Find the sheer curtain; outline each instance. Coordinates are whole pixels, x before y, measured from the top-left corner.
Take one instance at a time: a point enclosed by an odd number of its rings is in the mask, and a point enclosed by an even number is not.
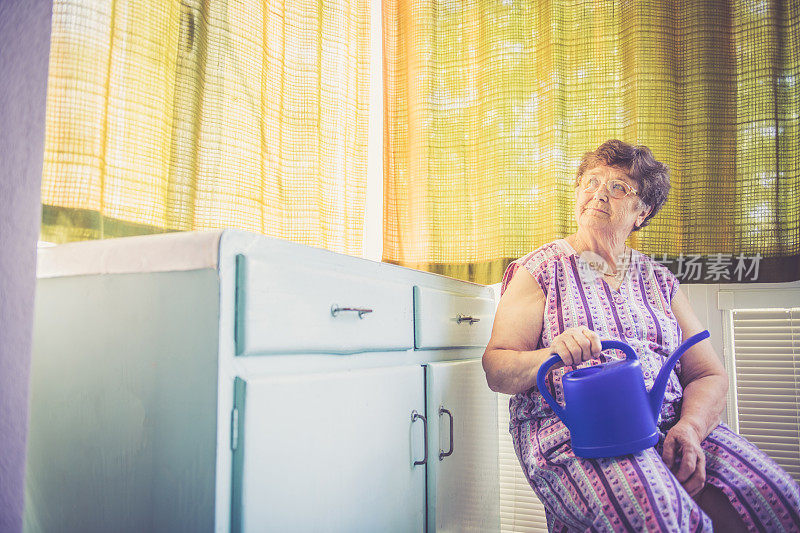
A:
[[[169,231],[235,227],[361,256],[366,185],[369,81],[369,0],[284,1],[188,0],[176,1],[146,0],[57,0],[54,4],[43,187],[43,239],[55,242]]]
[[[545,243],[575,231],[573,179],[581,155],[610,137],[648,146],[672,168],[673,189],[665,207],[645,229],[634,234],[629,244],[662,260],[674,270],[683,270],[683,255],[697,255],[706,263],[720,254],[729,261],[728,277],[710,281],[783,281],[800,278],[800,140],[798,116],[800,69],[800,10],[791,9],[790,2],[632,0],[610,2],[547,0],[498,2],[447,0],[408,2],[384,0],[386,106],[384,260],[484,283],[497,283],[506,264]],[[749,258],[750,279],[735,279],[736,257]],[[758,279],[752,279],[756,253],[761,258]],[[706,270],[698,281],[708,282]]]

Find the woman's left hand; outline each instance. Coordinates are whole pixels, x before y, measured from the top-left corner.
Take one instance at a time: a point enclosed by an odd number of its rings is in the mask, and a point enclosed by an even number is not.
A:
[[[684,487],[687,492],[693,497],[703,489],[706,480],[705,455],[701,446],[701,440],[695,428],[689,423],[678,421],[668,432],[665,438],[662,455],[663,460]]]

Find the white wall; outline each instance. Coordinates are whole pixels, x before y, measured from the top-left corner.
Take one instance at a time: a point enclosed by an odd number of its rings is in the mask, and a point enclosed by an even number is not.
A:
[[[0,251],[0,385],[0,531],[13,533],[21,530],[22,524],[25,447],[28,423],[28,398],[37,240],[40,229],[40,191],[44,144],[46,88],[50,42],[51,0],[0,0]]]

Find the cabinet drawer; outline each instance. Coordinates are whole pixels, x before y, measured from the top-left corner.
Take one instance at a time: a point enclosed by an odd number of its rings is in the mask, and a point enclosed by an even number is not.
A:
[[[236,327],[236,355],[247,355],[277,353],[352,353],[368,351],[406,350],[413,348],[412,297],[407,285],[348,273],[330,268],[283,264],[258,260],[242,255],[237,255]],[[364,311],[342,310],[344,308],[359,309]]]
[[[420,349],[486,346],[490,337],[495,307],[494,302],[491,298],[472,297],[423,287],[414,286],[415,316],[415,348]]]

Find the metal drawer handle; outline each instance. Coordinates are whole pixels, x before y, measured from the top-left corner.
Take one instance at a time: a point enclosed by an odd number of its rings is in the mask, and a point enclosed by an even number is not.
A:
[[[423,460],[419,461],[414,461],[415,466],[419,465],[423,465],[427,463],[428,457],[428,432],[427,421],[425,417],[414,410],[411,417],[412,425],[417,419],[421,419],[423,421],[424,429],[424,456]]]
[[[331,316],[336,317],[339,312],[358,312],[359,319],[363,319],[363,315],[368,313],[372,313],[373,311],[372,309],[362,308],[348,308],[350,307],[342,308],[337,305],[339,304],[333,304],[331,307]]]
[[[441,406],[440,405],[439,414],[440,418],[442,414],[447,414],[450,420],[449,430],[450,438],[450,444],[448,452],[443,452],[440,448],[439,459],[441,462],[444,457],[448,457],[453,453],[454,441],[453,431],[453,426],[454,422],[452,413],[448,410]]]
[[[471,326],[474,322],[478,322],[481,320],[478,318],[474,318],[471,316],[459,314],[457,316],[457,323],[459,324],[463,322],[469,322]]]

